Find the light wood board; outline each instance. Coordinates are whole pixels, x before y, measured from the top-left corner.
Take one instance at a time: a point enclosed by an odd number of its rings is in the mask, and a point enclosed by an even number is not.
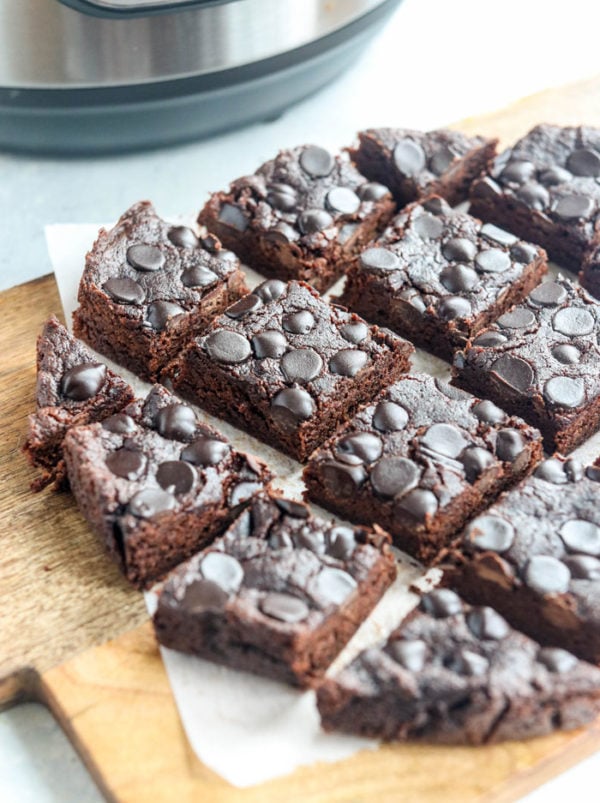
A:
[[[0,707],[24,698],[47,701],[109,798],[120,801],[210,801],[216,803],[345,803],[376,800],[427,803],[466,803],[516,800],[522,794],[600,748],[600,722],[588,730],[529,741],[475,749],[400,745],[365,752],[333,765],[316,765],[279,780],[244,791],[234,789],[200,764],[189,748],[178,717],[167,679],[140,595],[128,587],[89,532],[68,495],[46,492],[32,496],[28,487],[35,475],[19,452],[26,432],[26,415],[34,408],[35,338],[48,314],[61,311],[55,280],[50,275],[0,294],[0,408],[2,412],[0,513]],[[502,146],[509,144],[539,121],[600,126],[600,76],[574,85],[541,93],[493,114],[460,122],[455,127],[467,132],[500,136]]]

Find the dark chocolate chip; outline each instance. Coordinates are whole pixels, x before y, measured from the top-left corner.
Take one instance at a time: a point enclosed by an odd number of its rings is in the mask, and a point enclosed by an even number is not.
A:
[[[186,313],[186,310],[179,305],[171,302],[159,300],[148,305],[147,314],[147,320],[152,328],[157,331],[163,331],[173,318]]]
[[[499,332],[491,330],[477,336],[473,342],[473,346],[488,347],[493,347],[501,344],[507,342],[507,337]]]
[[[576,346],[568,344],[559,344],[552,349],[552,356],[558,361],[563,364],[576,364],[580,359],[580,353]]]
[[[219,280],[219,276],[211,270],[203,266],[194,266],[186,268],[182,273],[181,278],[182,284],[186,287],[190,288],[195,287],[205,287],[210,285]]]
[[[354,464],[340,463],[331,461],[323,464],[320,468],[320,477],[323,483],[333,495],[345,498],[354,496],[356,489],[362,485],[367,477],[366,470],[362,464]]]
[[[485,223],[480,230],[480,235],[489,241],[505,246],[510,246],[514,244],[518,241],[517,237],[511,233],[506,231],[495,225],[490,223]]]
[[[537,304],[544,306],[555,306],[564,302],[569,297],[566,290],[560,283],[549,281],[540,285],[531,292],[529,296],[529,300]]]
[[[230,506],[235,507],[251,498],[254,494],[263,489],[262,483],[246,481],[237,484],[231,491],[229,497],[229,502]]]
[[[227,330],[221,329],[210,334],[205,341],[205,346],[211,358],[219,362],[230,364],[237,364],[242,362],[248,358],[251,354],[250,344],[246,338],[238,333]]]
[[[581,462],[575,458],[570,458],[564,463],[565,471],[570,481],[575,482],[579,482],[585,476],[584,468]]]
[[[194,411],[188,406],[183,404],[175,403],[163,408],[156,414],[155,425],[159,433],[166,438],[180,440],[184,441],[192,438],[195,433],[197,425],[197,420]]]
[[[273,358],[278,359],[282,357],[288,347],[288,344],[284,334],[277,330],[267,330],[254,336],[251,341],[255,356],[259,359],[268,358]]]
[[[459,429],[452,424],[438,423],[431,425],[420,439],[421,446],[431,451],[446,457],[457,458],[461,453],[469,444]]]
[[[406,640],[398,639],[392,642],[389,646],[389,653],[395,661],[411,672],[419,672],[424,668],[427,654],[427,646],[424,641],[417,639]]]
[[[371,247],[362,252],[360,256],[360,262],[362,267],[368,270],[394,271],[400,267],[400,260],[398,256],[386,248],[380,247]]]
[[[438,391],[448,398],[454,401],[462,401],[471,400],[473,397],[466,391],[453,385],[448,382],[436,377],[434,381]]]
[[[294,334],[308,334],[314,327],[316,323],[314,316],[309,310],[301,310],[284,316],[283,315],[282,323],[283,329],[288,332]]]
[[[268,544],[271,550],[292,550],[294,547],[294,541],[290,532],[279,530],[277,531],[272,531],[268,538]]]
[[[566,377],[554,377],[546,382],[544,386],[544,396],[550,404],[568,408],[575,408],[580,406],[585,401],[585,388],[582,380]]]
[[[230,595],[222,589],[214,582],[200,578],[193,581],[187,586],[183,602],[184,607],[191,612],[199,612],[207,610],[219,611],[223,610],[226,605]]]
[[[486,449],[476,446],[471,446],[464,450],[460,458],[460,460],[464,468],[466,478],[469,483],[474,483],[485,471],[496,463],[493,456]]]
[[[585,476],[589,479],[596,482],[600,482],[600,466],[594,466],[588,466],[585,471]]]
[[[173,495],[161,489],[147,488],[138,492],[129,500],[128,507],[128,511],[136,517],[145,518],[151,518],[159,513],[171,510],[176,506],[177,502]]]
[[[581,553],[597,557],[600,556],[600,527],[592,522],[581,519],[570,519],[562,524],[558,532],[566,547],[572,552]]]
[[[311,396],[304,390],[300,388],[285,388],[274,397],[271,403],[271,413],[275,422],[282,428],[287,431],[292,431],[296,429],[301,421],[305,420],[311,417],[315,411],[315,403]]]
[[[498,424],[503,422],[506,418],[506,414],[492,402],[487,400],[482,400],[473,405],[472,411],[480,421],[490,424]]]
[[[364,367],[368,361],[368,355],[363,351],[356,349],[341,349],[332,357],[329,363],[329,368],[332,373],[347,377],[355,377]]]
[[[509,626],[503,618],[495,611],[491,607],[474,608],[466,614],[466,619],[467,625],[473,634],[479,639],[488,639],[499,640],[507,636],[510,630]]]
[[[218,219],[219,222],[240,232],[245,231],[249,224],[249,220],[237,206],[225,203],[221,208],[219,212]]]
[[[593,331],[595,326],[595,321],[594,317],[590,311],[584,308],[578,307],[566,307],[561,309],[553,316],[552,325],[554,330],[571,337],[587,335]]]
[[[547,189],[543,185],[533,181],[520,187],[516,192],[517,198],[530,208],[538,211],[542,211],[547,208],[550,202],[550,196]]]
[[[205,466],[216,465],[222,461],[230,452],[231,447],[228,443],[209,437],[201,436],[185,447],[181,453],[181,459],[194,465]]]
[[[298,218],[298,225],[302,234],[308,235],[323,231],[334,224],[332,216],[324,210],[316,208],[305,210]]]
[[[486,657],[465,648],[460,648],[448,661],[443,663],[445,666],[460,675],[467,676],[479,676],[483,675],[488,671],[489,663]]]
[[[399,431],[405,428],[408,422],[409,418],[408,412],[403,407],[396,403],[387,401],[384,401],[377,404],[373,417],[373,425],[379,430],[383,432]]]
[[[477,548],[484,551],[490,550],[496,552],[501,553],[509,549],[513,543],[515,535],[514,528],[511,523],[495,515],[494,514],[478,516],[468,527],[466,533],[467,537],[473,544]]]
[[[188,249],[198,248],[199,244],[199,239],[191,228],[184,226],[175,226],[170,229],[167,235],[171,243],[178,247]]]
[[[495,248],[491,248],[479,252],[475,259],[475,263],[480,270],[489,273],[500,273],[509,269],[511,265],[511,261],[509,255],[504,251]]]
[[[444,588],[439,589],[435,589],[421,598],[419,607],[426,613],[435,618],[445,618],[462,612],[463,608],[463,604],[460,598],[454,591]]]
[[[548,482],[555,484],[566,484],[569,478],[565,470],[565,465],[559,460],[555,458],[551,458],[541,463],[537,468],[535,472],[535,476]]]
[[[370,475],[370,480],[375,492],[384,497],[393,497],[405,493],[416,485],[420,478],[421,470],[414,462],[408,459],[397,457],[382,458],[373,468]]]
[[[315,178],[324,177],[328,176],[332,171],[335,164],[335,160],[332,154],[324,148],[317,146],[307,146],[300,155],[299,161],[301,168],[309,175]]]
[[[439,316],[445,320],[452,320],[458,318],[468,318],[472,313],[472,308],[470,302],[466,299],[459,296],[447,296],[439,303],[437,311]]]
[[[103,283],[103,289],[112,299],[121,303],[139,305],[144,303],[146,296],[144,289],[135,280],[128,278],[112,278]]]
[[[491,367],[501,380],[514,389],[520,392],[524,392],[534,384],[534,371],[530,364],[520,358],[505,354],[496,359]]]
[[[353,214],[359,209],[361,201],[354,191],[346,187],[336,187],[328,191],[326,198],[327,207],[334,212],[345,214]]]
[[[565,196],[558,201],[554,209],[556,215],[565,220],[586,219],[590,217],[595,207],[593,199],[587,196],[579,195]]]
[[[539,652],[537,657],[539,662],[543,664],[549,671],[560,674],[568,672],[577,666],[578,661],[575,656],[563,649],[554,647],[543,647]]]
[[[479,283],[479,278],[476,272],[471,268],[462,264],[454,264],[445,267],[440,274],[440,281],[445,288],[453,293],[467,292],[475,288]]]
[[[403,139],[395,147],[393,153],[394,162],[399,172],[408,177],[415,176],[424,169],[426,162],[426,157],[424,152],[420,145],[412,140],[408,139]]]
[[[431,214],[425,213],[413,219],[412,230],[422,238],[425,239],[436,239],[443,233],[443,223],[436,217]]]
[[[84,401],[96,395],[101,389],[106,382],[107,369],[105,365],[100,363],[83,363],[70,369],[64,373],[61,382],[61,394],[74,401]]]
[[[532,162],[524,160],[510,160],[500,175],[500,179],[506,183],[523,184],[533,177],[535,173],[535,166]]]
[[[340,329],[341,336],[347,341],[357,345],[367,339],[369,331],[368,327],[365,322],[355,321],[344,325]]]
[[[600,176],[600,154],[593,150],[584,148],[575,150],[571,153],[567,160],[566,165],[572,174],[576,176],[591,177],[596,177]]]
[[[284,245],[294,242],[300,238],[300,233],[291,225],[283,221],[281,221],[264,233],[265,238],[271,242]]]
[[[570,571],[571,575],[574,579],[593,580],[600,580],[600,562],[597,558],[586,555],[571,555],[563,559],[563,561]]]
[[[249,293],[241,298],[226,310],[226,315],[233,319],[239,319],[263,306],[263,302],[261,298],[253,293]]]
[[[219,257],[223,253],[227,252],[220,250],[220,242],[214,234],[208,233],[202,237],[200,241],[203,248],[212,254],[219,252],[217,255]],[[235,255],[231,255],[235,258]]]
[[[346,561],[350,559],[357,545],[354,529],[341,525],[332,528],[328,534],[328,539],[327,553],[333,557],[340,560]]]
[[[308,526],[306,526],[299,529],[294,535],[294,541],[297,547],[307,549],[317,554],[322,554],[325,550],[325,537],[323,532],[311,530]]]
[[[511,256],[514,261],[527,265],[535,260],[539,253],[538,249],[534,246],[526,243],[517,243],[510,249]]]
[[[569,183],[572,179],[572,174],[565,169],[559,166],[553,166],[542,171],[538,179],[546,186],[555,186],[564,183]]]
[[[196,477],[196,473],[193,467],[187,462],[179,460],[163,461],[158,467],[156,477],[159,484],[162,488],[174,494],[184,494],[191,490],[194,484]]]
[[[525,329],[536,323],[536,317],[532,311],[524,307],[518,306],[500,316],[497,322],[502,328],[517,329]]]
[[[469,262],[473,260],[477,254],[478,250],[476,244],[470,239],[460,237],[451,239],[442,246],[442,253],[445,258],[450,261],[463,262]]]
[[[134,420],[128,415],[124,413],[118,413],[109,417],[102,422],[103,429],[116,434],[132,434],[137,430],[137,426]]]
[[[253,294],[259,297],[266,304],[278,299],[281,297],[287,288],[286,282],[276,279],[270,279],[260,284],[253,290]]]
[[[284,354],[281,360],[281,369],[287,381],[292,383],[297,382],[299,383],[308,382],[316,378],[320,374],[323,367],[323,362],[321,357],[315,350],[308,348],[290,350]]]
[[[269,592],[259,605],[262,612],[268,616],[287,623],[292,624],[302,621],[308,617],[310,611],[307,604],[302,600],[289,594],[274,592]]]
[[[294,210],[297,204],[298,198],[295,189],[289,185],[282,183],[274,183],[269,186],[267,194],[267,200],[270,205],[279,210],[288,212]]]
[[[122,448],[108,455],[105,462],[110,471],[117,476],[132,481],[138,479],[142,474],[145,468],[147,462],[145,457],[140,451]]]
[[[318,573],[315,583],[315,587],[317,595],[324,599],[326,604],[340,605],[357,589],[357,584],[354,578],[349,574],[341,569],[330,567],[325,567]]]
[[[127,250],[126,257],[128,263],[133,267],[138,270],[146,272],[154,272],[159,270],[165,265],[165,256],[159,247],[153,245],[139,244],[130,246]]]
[[[285,514],[294,518],[303,519],[307,519],[309,515],[309,511],[306,505],[289,499],[277,498],[274,501],[279,509]]]
[[[434,152],[429,161],[429,167],[430,171],[439,176],[446,171],[457,157],[454,151],[448,146],[442,145]]]
[[[508,462],[514,462],[525,449],[525,440],[519,431],[515,429],[502,429],[497,433],[496,448],[496,454],[501,461]]]
[[[556,558],[548,555],[538,555],[533,557],[527,562],[524,573],[524,579],[529,588],[542,595],[554,593],[564,593],[568,590],[570,578],[570,574],[569,570],[565,564]]]
[[[357,192],[361,200],[375,202],[380,200],[384,197],[389,194],[388,188],[381,184],[376,182],[367,182],[359,187]]]
[[[380,437],[374,433],[366,432],[357,432],[359,433],[349,434],[342,437],[336,443],[334,448],[337,458],[343,462],[352,464],[365,463],[372,463],[381,456],[383,447]]]
[[[437,498],[433,492],[426,489],[416,488],[401,498],[397,503],[398,510],[413,517],[417,521],[424,522],[429,517],[433,516],[436,512],[438,508],[438,502]]]
[[[216,551],[210,551],[203,557],[199,567],[204,578],[213,582],[229,595],[236,593],[241,586],[244,575],[244,571],[240,563],[232,556]]]

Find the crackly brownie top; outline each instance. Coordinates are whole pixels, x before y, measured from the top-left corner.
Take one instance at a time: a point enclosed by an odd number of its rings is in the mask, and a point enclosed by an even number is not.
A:
[[[242,233],[250,226],[275,242],[284,243],[298,242],[311,249],[326,248],[329,242],[337,240],[343,243],[350,238],[359,223],[373,213],[376,203],[385,198],[392,199],[386,187],[368,180],[357,171],[347,158],[333,154],[321,147],[309,145],[279,152],[276,158],[263,164],[253,175],[244,177],[233,182],[220,207],[218,220]]]
[[[374,697],[379,693],[397,692],[398,704],[413,736],[418,736],[419,730],[428,736],[465,730],[469,741],[486,742],[495,737],[510,738],[510,732],[503,727],[503,716],[511,713],[514,700],[524,698],[560,700],[574,693],[597,692],[600,676],[600,670],[560,648],[541,647],[535,641],[512,629],[493,608],[468,606],[450,589],[437,589],[422,597],[418,610],[410,614],[382,646],[364,651],[333,680],[356,695]],[[516,723],[517,734],[522,724]]]
[[[273,417],[283,429],[295,429],[299,423],[317,413],[351,382],[360,381],[361,372],[369,367],[370,362],[401,343],[407,351],[413,349],[407,342],[367,324],[358,316],[326,302],[305,283],[268,280],[233,305],[213,323],[207,334],[196,339],[196,344],[219,369],[227,372],[236,382],[241,381],[251,386],[251,392],[268,402]]]
[[[600,208],[600,129],[580,126],[576,127],[562,127],[543,124],[535,127],[513,147],[500,154],[496,161],[490,177],[484,179],[484,188],[493,193],[503,193],[516,199],[532,210],[563,225],[571,225],[583,228],[591,236]]]
[[[377,403],[365,407],[315,454],[310,463],[318,465],[319,475],[336,495],[347,498],[364,492],[392,504],[399,519],[406,518],[423,521],[448,505],[486,471],[518,460],[529,443],[540,439],[539,433],[518,418],[508,416],[491,402],[480,400],[439,380],[424,374],[412,374],[402,378],[389,388]]]
[[[382,531],[338,525],[312,515],[306,505],[288,499],[273,497],[263,493],[253,498],[249,506],[234,522],[223,536],[175,570],[166,583],[159,604],[183,609],[192,615],[210,611],[227,611],[245,619],[281,630],[313,630],[342,605],[361,592],[360,587],[367,579],[374,566],[383,561],[393,565],[394,560],[388,546],[389,536]]]
[[[465,352],[456,355],[455,362],[459,372],[465,364],[488,375],[500,389],[507,387],[514,393],[540,400],[547,410],[565,415],[590,403],[600,392],[599,360],[600,304],[570,281],[560,276],[556,279],[543,283],[533,290],[524,302],[505,313],[491,326],[475,338]]]
[[[522,241],[513,235],[491,224],[485,224],[469,215],[456,212],[441,198],[434,196],[421,204],[413,204],[396,217],[374,245],[364,250],[359,258],[358,269],[370,275],[388,292],[409,304],[419,313],[430,314],[447,321],[458,318],[471,319],[488,310],[506,291],[506,287],[520,278],[526,266],[536,259],[545,256],[542,248]]]
[[[106,514],[118,520],[124,535],[136,528],[138,519],[148,519],[167,511],[189,510],[211,504],[221,504],[223,500],[233,508],[261,489],[270,476],[267,466],[252,456],[237,452],[220,433],[198,420],[192,408],[181,403],[164,388],[158,384],[150,392],[145,401],[136,401],[122,413],[111,416],[101,424],[72,430],[69,436],[72,456],[80,463],[87,463],[87,471],[94,475]]]
[[[219,241],[212,234],[200,239],[189,227],[169,224],[157,215],[151,203],[139,202],[122,215],[115,227],[109,231],[102,230],[87,259],[81,287],[94,286],[108,300],[119,306],[121,313],[150,329],[162,331],[171,318],[194,310],[205,295],[239,268],[239,262],[234,254],[221,248]]]
[[[598,503],[600,488],[600,468],[593,466],[584,467],[575,459],[566,460],[551,458],[540,464],[534,475],[504,496],[468,526],[457,546],[458,552],[476,560],[476,564],[488,577],[492,575],[502,587],[523,587],[549,603],[564,608],[564,621],[567,628],[572,614],[600,626],[600,510]]]
[[[133,392],[127,383],[111,371],[92,354],[83,343],[72,336],[56,317],[52,316],[46,323],[37,344],[37,374],[36,401],[38,409],[49,407],[62,407],[69,411],[76,411],[103,394],[114,399],[115,395],[122,394],[126,404],[128,399],[133,397]]]

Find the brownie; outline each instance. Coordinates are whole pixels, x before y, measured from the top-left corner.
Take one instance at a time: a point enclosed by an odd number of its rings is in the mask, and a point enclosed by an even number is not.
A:
[[[579,274],[579,279],[583,286],[593,295],[597,298],[600,298],[600,243],[590,248],[586,254],[582,264],[582,269]]]
[[[454,383],[490,399],[511,414],[518,415],[541,430],[546,448],[550,453],[558,449],[563,455],[574,449],[600,427],[600,347],[598,340],[600,333],[600,304],[566,278],[559,277],[538,286],[522,304],[511,309],[469,343],[464,351],[456,353]]]
[[[160,595],[153,623],[160,644],[233,667],[305,687],[314,685],[381,597],[396,575],[396,564],[389,545],[389,536],[378,528],[368,529],[337,525],[312,515],[306,505],[284,498],[259,493],[220,539],[175,570],[167,580]]]
[[[471,183],[489,168],[496,153],[497,140],[467,136],[462,133],[443,129],[427,132],[398,128],[378,128],[359,132],[359,145],[349,151],[360,172],[372,180],[388,186],[399,205],[403,206],[430,194],[439,194],[453,206],[467,199]]]
[[[489,401],[482,401],[441,381],[424,374],[413,374],[401,378],[373,403],[363,408],[312,456],[303,474],[309,499],[348,519],[368,524],[376,522],[391,533],[397,546],[429,564],[465,523],[488,505],[506,488],[528,473],[542,457],[541,438],[538,432],[517,418],[511,418]]]
[[[79,507],[92,529],[104,542],[109,553],[118,563],[129,580],[137,587],[147,587],[222,532],[253,495],[269,482],[272,475],[266,466],[256,458],[236,451],[219,432],[198,420],[193,410],[180,402],[163,387],[155,385],[144,402],[139,401],[102,423],[71,429],[65,439],[64,449],[70,483]]]
[[[246,292],[245,279],[235,255],[224,249],[215,237],[210,235],[201,239],[189,227],[172,225],[159,218],[150,202],[139,202],[124,213],[114,228],[109,231],[102,229],[86,261],[78,292],[79,307],[74,314],[74,332],[94,348],[149,381],[155,381],[160,370],[185,344],[191,337],[205,329],[211,319]]]
[[[470,524],[439,562],[445,569],[445,582],[453,584],[465,598],[476,604],[492,604],[513,625],[545,644],[562,647],[594,663],[600,662],[600,510],[598,503],[600,492],[600,467],[594,466],[584,467],[574,459],[551,458],[540,464],[533,475],[500,499],[487,511]]]
[[[68,429],[73,426],[96,422],[112,415],[128,405],[135,398],[131,387],[102,363],[79,341],[72,337],[56,317],[52,316],[45,324],[42,332],[37,341],[36,412],[29,416],[28,436],[22,448],[31,464],[41,469],[41,475],[32,484],[32,490],[39,491],[52,482],[56,490],[66,488],[66,475],[62,452],[63,440]]]
[[[592,721],[600,711],[600,670],[560,648],[544,647],[509,626],[504,618],[490,607],[470,607],[449,589],[438,589],[423,597],[419,609],[410,613],[384,644],[363,652],[335,677],[328,677],[316,692],[323,728],[389,740],[407,740],[432,743],[477,745],[542,736],[557,730],[574,729]]]
[[[264,275],[285,280],[304,280],[322,292],[332,285],[343,273],[349,258],[386,225],[396,207],[385,186],[365,180],[345,156],[334,155],[321,147],[309,145],[279,152],[276,158],[263,164],[253,175],[243,177],[232,183],[228,191],[214,193],[200,213],[198,221],[214,233],[246,263]]]
[[[168,368],[165,374],[177,393],[295,458],[302,461],[333,432],[337,425],[408,369],[412,345],[389,332],[367,324],[358,316],[326,302],[306,283],[268,280],[231,307]]]
[[[390,328],[444,359],[451,361],[454,349],[464,346],[467,340],[528,294],[547,271],[546,255],[543,249],[524,242],[492,224],[484,224],[469,215],[456,212],[440,197],[434,196],[424,202],[411,205],[395,218],[382,235],[362,252],[349,271],[341,302],[369,320]]]
[[[598,240],[598,229],[600,218],[600,186],[596,180],[600,175],[600,129],[585,127],[562,127],[543,124],[535,127],[512,147],[499,156],[489,174],[473,184],[471,195],[471,210],[474,215],[503,227],[524,238],[538,243],[546,249],[550,258],[575,271],[579,270],[583,258],[590,245]]]

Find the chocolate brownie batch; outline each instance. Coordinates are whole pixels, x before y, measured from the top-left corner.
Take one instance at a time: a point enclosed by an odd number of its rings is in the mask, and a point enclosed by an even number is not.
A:
[[[74,320],[75,338],[53,317],[38,340],[37,411],[31,417],[25,453],[42,472],[34,487],[70,488],[86,520],[130,581],[140,589],[161,582],[154,624],[159,643],[215,662],[315,690],[323,727],[389,740],[479,744],[579,727],[600,712],[600,465],[582,465],[568,454],[600,428],[600,187],[600,130],[540,125],[498,157],[495,141],[448,131],[368,130],[341,156],[314,145],[287,150],[207,201],[195,229],[164,222],[148,201],[134,204],[110,231],[101,230],[85,264]],[[332,675],[328,667],[396,578],[392,545],[441,570],[441,581],[385,640]],[[263,460],[235,449],[219,431],[198,420],[194,404],[304,463],[305,497],[353,524],[332,523],[273,489],[273,472]],[[451,384],[410,369],[415,344],[453,364]],[[155,384],[142,400],[83,343]],[[565,276],[546,278],[548,256],[566,269],[578,271],[582,287]],[[249,292],[241,262],[262,274],[266,280]],[[343,294],[332,303],[320,295],[345,276]],[[454,208],[470,198],[470,215]]]

